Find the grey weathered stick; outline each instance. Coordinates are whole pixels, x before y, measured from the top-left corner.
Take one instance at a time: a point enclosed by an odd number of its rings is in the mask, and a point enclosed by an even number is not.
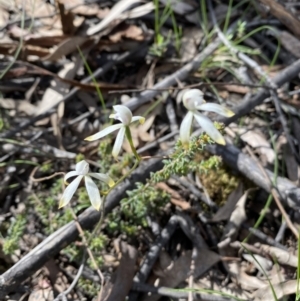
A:
[[[74,221],[73,221],[56,231],[37,246],[6,272],[0,276],[0,301],[8,293],[14,291],[17,286],[24,280],[32,275],[46,263],[51,258],[77,238],[78,234],[77,228]],[[141,165],[130,177],[112,191],[107,197],[105,205],[105,212],[109,212],[119,204],[120,200],[126,196],[126,191],[131,190],[135,187],[135,182],[145,182],[151,173],[161,169],[163,166],[161,159],[153,159]],[[96,211],[90,207],[81,214],[79,215],[78,220],[83,229],[91,229],[99,220],[100,216],[100,212]]]
[[[209,56],[220,46],[221,42],[219,39],[217,39],[211,43],[200,53],[190,62],[169,76],[168,76],[153,86],[151,90],[147,90],[143,92],[137,97],[132,98],[125,104],[132,110],[151,100],[156,96],[162,92],[158,89],[167,88],[178,84],[178,81],[182,81],[186,79],[191,72],[197,70],[200,66],[203,61]]]
[[[235,113],[235,115],[229,118],[223,117],[218,118],[217,121],[221,122],[227,125],[237,120],[248,113],[257,106],[263,103],[266,98],[270,96],[270,91],[267,89],[260,89],[257,93],[247,101],[233,109]],[[274,77],[273,82],[279,87],[292,80],[299,75],[300,71],[300,59],[287,67]]]

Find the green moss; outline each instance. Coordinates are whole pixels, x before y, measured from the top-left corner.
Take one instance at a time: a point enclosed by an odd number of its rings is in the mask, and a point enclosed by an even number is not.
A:
[[[229,169],[223,164],[220,164],[217,169],[211,169],[209,173],[199,173],[198,176],[202,184],[208,192],[209,196],[213,199],[215,203],[219,205],[223,205],[227,200],[229,195],[232,191],[236,189],[240,181],[240,177],[231,174]]]

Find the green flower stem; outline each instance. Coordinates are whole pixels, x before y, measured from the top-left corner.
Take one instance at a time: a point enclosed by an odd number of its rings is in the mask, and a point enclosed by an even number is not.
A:
[[[127,127],[124,129],[126,129],[125,133],[126,137],[127,138],[133,153],[135,156],[138,162],[142,161],[141,160],[140,156],[138,155],[136,150],[133,144],[132,138],[129,126],[125,126]]]
[[[93,231],[91,235],[88,240],[88,244],[89,246],[92,240],[98,232],[100,228],[103,223],[104,219],[104,206],[106,198],[107,195],[106,195],[104,196],[103,196],[101,208],[101,214],[100,219]]]
[[[102,194],[104,194],[102,202],[101,215],[100,219],[93,231],[91,236],[90,237],[89,241],[88,239],[88,244],[89,244],[95,235],[96,235],[102,224],[104,219],[104,209],[105,201],[107,196],[112,190],[113,189],[129,176],[138,166],[140,161],[140,156],[138,161],[137,159],[134,165],[129,171],[129,172],[120,178],[115,184],[115,185],[110,188],[105,192]]]

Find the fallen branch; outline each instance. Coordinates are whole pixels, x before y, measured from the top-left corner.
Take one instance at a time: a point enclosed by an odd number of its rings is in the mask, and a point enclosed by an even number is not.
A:
[[[18,285],[32,275],[46,263],[50,259],[75,240],[78,236],[78,231],[74,220],[56,231],[37,246],[12,267],[0,276],[0,300],[5,297],[8,293],[13,292]],[[112,191],[107,197],[105,205],[105,212],[107,213],[117,206],[122,198],[126,197],[126,191],[131,190],[135,187],[135,182],[145,182],[151,173],[161,169],[163,165],[161,159],[148,160],[147,163],[143,164],[126,180]],[[78,221],[83,229],[91,229],[99,220],[101,213],[90,207],[78,216]]]
[[[259,89],[257,93],[253,97],[234,108],[235,115],[229,118],[223,117],[219,117],[216,121],[221,122],[227,125],[237,120],[241,117],[247,114],[258,105],[262,104],[265,99],[271,95],[269,89]],[[273,78],[273,83],[280,87],[286,83],[290,82],[292,80],[297,77],[300,72],[300,59],[299,59],[284,69],[277,75]]]
[[[134,97],[129,100],[126,104],[131,110],[133,110],[150,101],[156,96],[161,93],[160,89],[167,88],[178,84],[178,81],[182,81],[186,79],[191,72],[197,70],[200,66],[203,61],[208,57],[220,46],[221,42],[218,38],[215,41],[211,43],[200,53],[190,62],[178,70],[174,73],[168,76],[153,86],[151,90],[147,90],[141,93],[138,97]]]

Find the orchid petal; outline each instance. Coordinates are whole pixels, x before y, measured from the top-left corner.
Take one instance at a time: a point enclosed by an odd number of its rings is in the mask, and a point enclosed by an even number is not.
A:
[[[132,118],[131,123],[137,121],[141,122],[140,123],[140,124],[144,124],[145,120],[145,118],[141,116],[135,116],[133,117]]]
[[[59,208],[61,208],[68,204],[72,198],[78,187],[83,177],[83,175],[79,175],[79,176],[67,186],[64,192],[62,197],[61,197],[59,205]]]
[[[131,123],[132,117],[132,113],[129,108],[123,105],[116,105],[112,107],[116,112],[117,113],[113,115],[115,115],[114,118],[120,120],[123,124],[124,125],[129,125]]]
[[[183,98],[182,96],[184,106],[189,110],[192,111],[196,110],[196,107],[200,105],[205,102],[203,98],[203,92],[197,89],[190,89],[183,94]]]
[[[224,138],[221,134],[215,127],[211,120],[207,117],[197,112],[194,115],[195,118],[199,124],[207,134],[209,136],[217,143],[223,145],[227,144],[226,143]]]
[[[112,178],[105,174],[101,173],[90,173],[87,175],[95,178],[103,182],[104,182],[110,187],[114,186],[115,183]]]
[[[197,107],[198,110],[208,111],[213,112],[219,114],[223,116],[230,117],[234,115],[234,112],[218,104],[212,103],[205,103],[198,106]]]
[[[64,177],[64,183],[67,184],[68,184],[67,180],[71,177],[77,176],[81,175],[76,171],[70,171],[72,172],[68,172]]]
[[[89,169],[89,164],[84,160],[81,161],[76,164],[76,169],[75,167],[76,172],[80,175],[86,175],[88,173]]]
[[[113,132],[122,127],[123,127],[123,124],[114,124],[116,125],[112,125],[97,133],[84,139],[84,140],[89,141],[93,141],[101,138],[108,135],[109,134]]]
[[[97,186],[94,182],[91,177],[87,176],[85,176],[85,184],[88,195],[92,205],[98,212],[101,206],[101,199],[99,190]]]
[[[112,153],[113,157],[117,158],[118,155],[121,149],[125,134],[126,127],[122,127],[119,132],[116,138]]]
[[[190,134],[192,125],[193,117],[193,113],[190,111],[189,110],[187,114],[184,118],[181,124],[180,129],[180,139],[183,145],[184,144],[188,144],[189,142]]]

